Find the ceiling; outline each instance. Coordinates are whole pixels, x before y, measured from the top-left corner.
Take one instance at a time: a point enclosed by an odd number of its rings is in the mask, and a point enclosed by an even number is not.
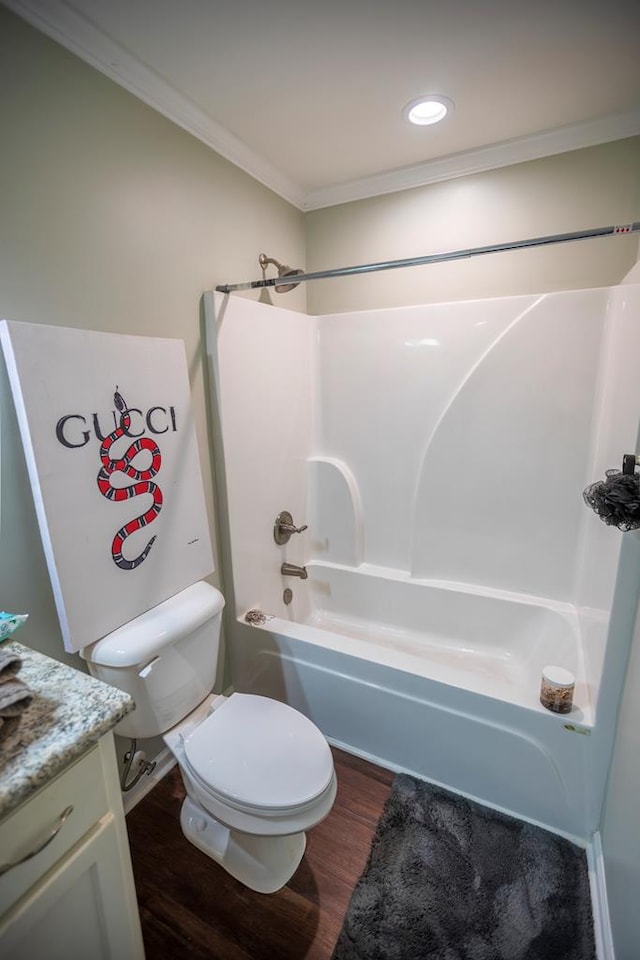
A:
[[[312,209],[640,134],[640,0],[320,0],[57,0],[4,0],[6,5],[300,208]],[[402,116],[405,103],[426,93],[443,94],[455,102],[454,112],[437,126],[411,127]]]

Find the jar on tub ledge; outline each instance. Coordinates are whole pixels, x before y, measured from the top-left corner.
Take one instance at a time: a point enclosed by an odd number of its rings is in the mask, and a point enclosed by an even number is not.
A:
[[[569,713],[572,709],[575,684],[575,677],[570,671],[564,668],[550,665],[543,668],[540,695],[540,702],[547,709],[553,712],[561,714]]]

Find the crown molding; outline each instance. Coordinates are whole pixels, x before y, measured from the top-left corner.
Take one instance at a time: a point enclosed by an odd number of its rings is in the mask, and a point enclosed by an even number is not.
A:
[[[640,134],[640,109],[503,142],[429,161],[409,167],[306,192],[303,187],[254,152],[250,148],[177,91],[159,75],[144,65],[61,0],[0,0],[6,7],[88,63],[298,209],[305,212],[392,193],[558,154]]]
[[[398,170],[311,191],[306,195],[304,210],[310,211],[462,177],[630,137],[640,134],[640,110],[635,110],[503,142],[433,160]]]
[[[268,162],[256,154],[242,141],[212,119],[192,102],[178,92],[159,75],[144,65],[61,0],[1,0],[9,9],[137,97],[300,210],[304,209],[305,193],[301,186],[293,181]]]

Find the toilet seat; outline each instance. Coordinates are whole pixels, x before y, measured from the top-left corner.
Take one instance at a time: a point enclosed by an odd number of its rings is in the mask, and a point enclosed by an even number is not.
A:
[[[312,807],[334,786],[334,766],[330,749],[323,735],[309,719],[288,705],[261,696],[233,693],[183,740],[183,763],[188,774],[205,797],[244,813],[275,818]]]

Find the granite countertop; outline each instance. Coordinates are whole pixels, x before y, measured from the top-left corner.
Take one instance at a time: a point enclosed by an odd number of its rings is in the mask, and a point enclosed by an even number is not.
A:
[[[5,816],[61,772],[84,753],[135,707],[129,694],[14,641],[2,645],[2,650],[18,654],[23,662],[17,677],[28,686],[33,694],[33,700],[20,716],[19,722],[6,731],[0,729],[0,818]]]

